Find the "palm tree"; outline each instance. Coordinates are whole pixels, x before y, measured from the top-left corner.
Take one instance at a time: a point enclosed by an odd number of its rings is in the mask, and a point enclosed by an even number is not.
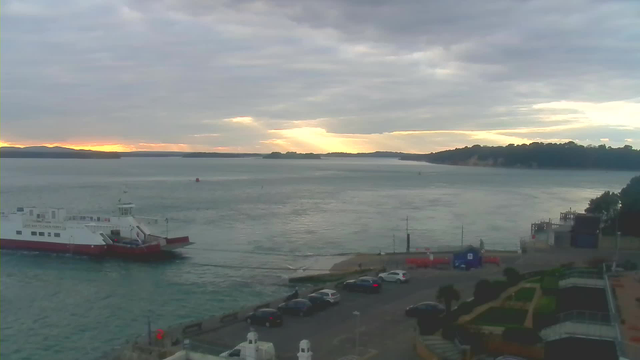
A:
[[[437,301],[445,303],[446,313],[450,313],[451,309],[452,302],[458,302],[460,299],[460,294],[458,290],[451,284],[449,284],[440,286],[437,292],[436,297]]]

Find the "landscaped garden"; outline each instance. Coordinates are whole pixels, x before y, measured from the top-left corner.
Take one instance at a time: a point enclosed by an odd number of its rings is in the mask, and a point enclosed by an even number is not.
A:
[[[524,309],[520,309],[496,307],[491,307],[481,313],[473,319],[470,323],[474,325],[484,326],[505,327],[523,326],[525,320],[527,316],[528,311]]]

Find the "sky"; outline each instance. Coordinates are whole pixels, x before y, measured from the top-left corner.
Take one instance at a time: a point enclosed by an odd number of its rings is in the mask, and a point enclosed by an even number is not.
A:
[[[153,150],[241,152],[297,151],[302,152],[366,152],[379,150],[423,153],[477,144],[488,145],[574,141],[583,144],[631,145],[640,148],[640,2],[636,0],[514,0],[510,1],[366,0],[3,0],[0,4],[0,146],[53,145],[112,151]]]

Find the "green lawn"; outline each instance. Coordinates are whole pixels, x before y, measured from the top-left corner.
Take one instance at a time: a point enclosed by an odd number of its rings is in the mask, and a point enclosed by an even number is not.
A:
[[[513,301],[522,302],[528,302],[532,301],[534,297],[536,292],[536,288],[530,287],[523,287],[516,291],[513,297]]]
[[[535,284],[539,284],[541,281],[541,277],[535,277],[537,278],[532,278],[525,281],[525,283]]]
[[[528,311],[524,309],[515,309],[509,308],[491,307],[472,319],[471,324],[483,326],[495,326],[504,327],[521,326],[524,324]]]

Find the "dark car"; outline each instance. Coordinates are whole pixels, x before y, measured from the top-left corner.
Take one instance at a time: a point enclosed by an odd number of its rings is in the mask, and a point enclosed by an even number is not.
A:
[[[303,299],[297,299],[288,301],[279,305],[278,307],[278,311],[283,314],[288,314],[302,316],[307,316],[313,314],[313,306],[311,302],[307,300]]]
[[[405,311],[406,316],[412,317],[416,317],[429,316],[437,317],[445,313],[445,308],[441,304],[433,302],[425,302],[415,305],[409,306]]]
[[[356,291],[372,293],[379,293],[382,288],[382,284],[377,278],[369,277],[362,277],[355,280],[349,280],[344,282],[343,288],[348,291]]]
[[[263,325],[267,327],[272,327],[279,326],[283,325],[283,316],[277,310],[271,309],[265,308],[267,309],[260,309],[248,315],[245,320],[248,324]]]
[[[314,312],[321,311],[322,311],[332,306],[333,304],[331,301],[324,297],[325,296],[314,294],[312,294],[307,297],[307,299],[312,305]]]

